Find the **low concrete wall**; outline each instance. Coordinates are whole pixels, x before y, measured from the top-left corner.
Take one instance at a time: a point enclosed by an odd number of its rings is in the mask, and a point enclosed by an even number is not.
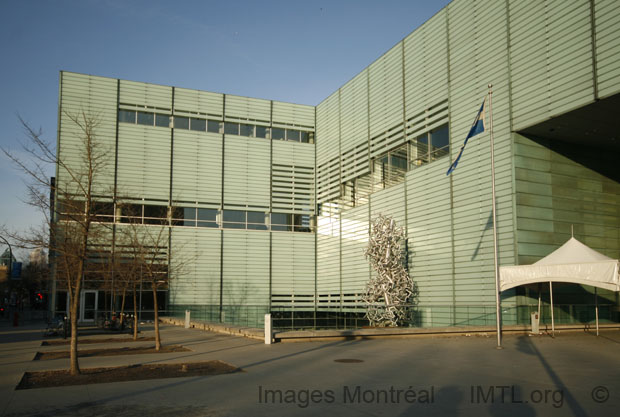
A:
[[[190,328],[194,328],[212,332],[245,337],[260,340],[264,340],[264,333],[263,329],[243,327],[226,324],[211,323],[202,321],[190,320]],[[160,317],[160,322],[180,326],[185,326],[185,318],[167,317]]]
[[[371,339],[382,338],[431,337],[478,336],[486,337],[495,336],[495,326],[467,326],[465,327],[452,327],[406,328],[402,327],[388,328],[375,328],[344,330],[310,330],[274,332],[274,342],[298,342]],[[199,321],[190,321],[190,327],[213,332],[245,337],[264,341],[264,329],[243,327],[226,324],[214,323]],[[556,334],[563,332],[585,331],[596,332],[594,325],[555,325]],[[512,325],[502,327],[502,334],[530,334],[530,325]],[[161,317],[160,322],[181,326],[185,325],[185,318]],[[615,330],[620,330],[620,324],[599,324],[600,331]],[[551,325],[541,325],[540,329],[541,333],[551,333]]]
[[[276,342],[330,341],[337,340],[354,340],[384,338],[427,337],[481,336],[495,337],[496,331],[495,326],[468,326],[466,327],[453,327],[407,328],[383,328],[340,330],[316,330],[298,331],[276,332],[274,336]],[[585,331],[596,332],[594,325],[555,325],[555,333],[579,331]],[[529,325],[502,326],[502,334],[529,334],[531,329]],[[601,331],[608,330],[620,330],[620,324],[602,324],[598,326]],[[541,333],[551,333],[551,326],[542,325],[540,329]]]

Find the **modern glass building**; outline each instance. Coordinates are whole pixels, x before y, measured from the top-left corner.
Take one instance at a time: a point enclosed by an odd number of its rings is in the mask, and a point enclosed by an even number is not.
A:
[[[567,241],[573,228],[575,237],[597,251],[614,258],[620,258],[620,3],[614,0],[532,1],[455,0],[316,106],[293,104],[64,72],[60,74],[59,153],[70,160],[77,144],[67,114],[83,110],[99,115],[98,137],[110,150],[110,163],[98,197],[111,208],[100,220],[121,229],[131,216],[147,227],[166,227],[171,247],[181,247],[192,263],[184,273],[173,278],[161,296],[170,315],[190,309],[196,318],[248,325],[261,325],[263,314],[272,312],[281,328],[363,326],[361,294],[373,273],[363,255],[371,219],[380,214],[392,216],[406,231],[407,266],[419,292],[412,304],[409,325],[422,327],[495,324],[495,295],[491,201],[491,169],[489,133],[471,139],[454,174],[445,173],[458,152],[487,91],[487,84],[492,83],[499,250],[499,265],[529,264],[543,257]],[[567,283],[554,286],[556,321],[568,323],[593,321],[594,289]],[[519,287],[502,294],[504,324],[526,322],[542,291],[543,305],[548,302],[548,287]],[[601,320],[618,321],[619,294],[598,291]],[[93,285],[90,305],[103,310],[102,296]]]

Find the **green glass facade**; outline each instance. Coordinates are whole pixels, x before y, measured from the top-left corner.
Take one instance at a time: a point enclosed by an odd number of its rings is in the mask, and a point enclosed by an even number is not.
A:
[[[131,203],[141,214],[145,227],[168,227],[171,246],[179,245],[192,260],[190,270],[170,282],[167,307],[175,314],[190,308],[196,318],[259,326],[266,311],[292,327],[361,325],[364,306],[359,299],[372,272],[362,254],[369,237],[369,220],[379,214],[391,215],[406,229],[408,268],[420,292],[409,323],[420,327],[495,324],[495,295],[491,206],[491,168],[488,132],[470,139],[457,169],[450,177],[445,174],[462,144],[491,82],[493,86],[493,119],[500,265],[528,264],[542,258],[570,238],[571,225],[576,238],[605,255],[620,258],[620,176],[618,172],[620,95],[620,4],[614,0],[530,1],[455,0],[315,107],[62,72],[60,83],[59,150],[61,157],[72,159],[74,132],[65,114],[83,109],[100,115],[99,139],[110,148],[111,162],[98,186],[103,201]],[[594,289],[569,284],[556,286],[556,316],[565,322],[589,321]],[[501,295],[505,324],[526,321],[538,297],[539,288],[516,288]],[[602,320],[618,321],[618,295],[599,290]],[[125,214],[116,209],[107,221],[121,228]]]

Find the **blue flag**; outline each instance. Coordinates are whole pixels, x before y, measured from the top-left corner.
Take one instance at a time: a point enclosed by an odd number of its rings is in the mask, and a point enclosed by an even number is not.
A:
[[[485,112],[486,96],[468,134],[462,146],[458,155],[449,168],[446,175],[450,175],[454,170],[457,166],[460,159],[463,153],[465,147],[469,139],[474,136],[485,131]]]

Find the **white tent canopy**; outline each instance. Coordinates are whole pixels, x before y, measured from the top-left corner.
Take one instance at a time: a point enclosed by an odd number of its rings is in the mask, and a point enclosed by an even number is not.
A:
[[[513,266],[505,266],[500,268],[500,292],[521,285],[545,282],[566,282],[593,286],[614,291],[620,291],[619,267],[619,261],[608,257],[588,247],[573,237],[564,244],[564,245],[544,258],[531,265]]]

